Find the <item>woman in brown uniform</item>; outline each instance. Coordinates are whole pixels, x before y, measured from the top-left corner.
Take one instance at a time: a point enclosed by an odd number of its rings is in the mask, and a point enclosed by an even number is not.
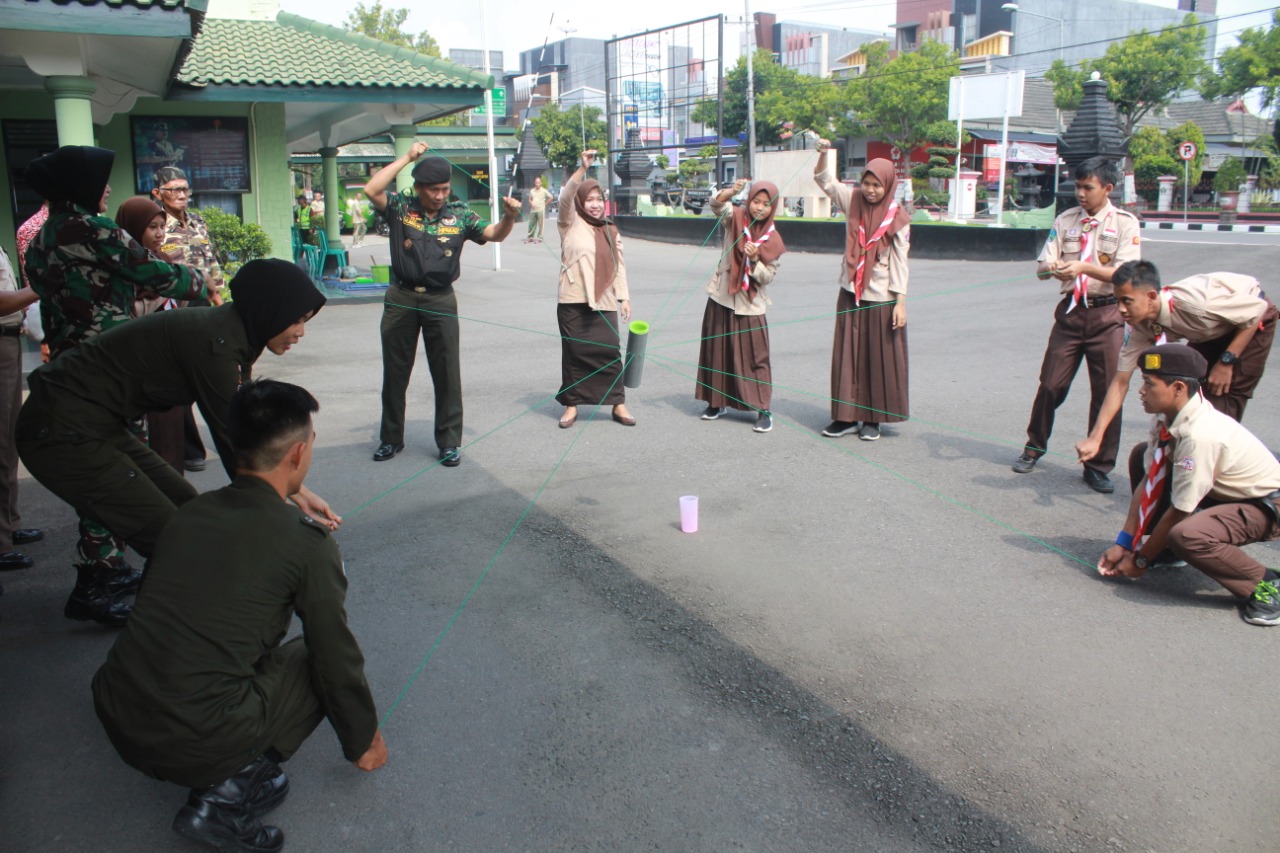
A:
[[[772,384],[766,307],[771,303],[764,290],[776,274],[785,246],[773,223],[779,200],[777,186],[762,181],[753,183],[745,205],[733,209],[724,222],[724,244],[720,262],[707,288],[709,296],[704,314],[695,397],[707,403],[702,420],[718,419],[726,408],[758,412],[754,430],[765,433],[773,428],[770,409]],[[710,209],[718,216],[722,215],[728,201],[748,184],[743,179],[713,197]]]
[[[631,314],[622,245],[616,226],[605,218],[605,202],[597,180],[583,180],[595,157],[596,150],[587,150],[581,154],[581,164],[561,190],[558,220],[562,251],[557,314],[562,345],[562,384],[556,400],[566,407],[558,426],[572,428],[578,416],[578,405],[612,404],[612,419],[628,427],[637,423],[627,410],[621,378],[623,364],[618,321],[628,322]]]
[[[861,439],[870,441],[880,438],[880,424],[908,420],[908,369],[905,300],[908,282],[909,216],[895,201],[896,174],[891,161],[879,157],[868,162],[857,191],[833,179],[826,168],[828,141],[819,139],[815,181],[847,217],[846,249],[841,273],[831,373],[832,423],[821,432],[827,437],[838,437],[858,432]]]

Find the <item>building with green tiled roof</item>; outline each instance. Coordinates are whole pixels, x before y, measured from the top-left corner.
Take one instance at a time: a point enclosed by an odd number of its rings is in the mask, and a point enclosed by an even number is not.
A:
[[[40,203],[20,177],[28,161],[62,144],[95,144],[117,151],[111,184],[116,201],[150,190],[150,172],[168,161],[185,168],[196,192],[195,206],[218,205],[262,226],[271,238],[276,256],[289,256],[294,191],[289,155],[309,152],[320,155],[326,196],[338,197],[337,148],[373,135],[390,134],[395,152],[407,151],[416,134],[416,123],[477,107],[493,82],[488,74],[277,10],[276,0],[24,0],[0,3],[0,176],[13,203],[0,207],[0,238],[12,248],[14,230]],[[336,216],[328,228],[332,240],[338,240]]]

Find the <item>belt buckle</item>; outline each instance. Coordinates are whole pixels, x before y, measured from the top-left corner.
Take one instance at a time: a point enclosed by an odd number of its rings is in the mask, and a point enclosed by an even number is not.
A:
[[[417,286],[413,288],[414,293],[423,294],[427,292],[427,288],[424,286]]]

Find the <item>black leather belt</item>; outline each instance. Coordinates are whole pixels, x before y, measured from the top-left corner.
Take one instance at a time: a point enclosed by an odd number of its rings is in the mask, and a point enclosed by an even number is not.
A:
[[[1256,499],[1259,504],[1271,517],[1274,523],[1280,526],[1280,494],[1280,490],[1266,496]]]
[[[1116,304],[1117,300],[1114,295],[1101,297],[1090,297],[1085,300],[1085,307],[1089,308],[1093,308]]]
[[[426,293],[434,288],[419,285],[417,286],[404,283],[398,283],[396,287],[420,294]]]
[[[21,335],[21,326],[6,326],[4,327],[0,327],[0,336],[9,337],[17,337]]]

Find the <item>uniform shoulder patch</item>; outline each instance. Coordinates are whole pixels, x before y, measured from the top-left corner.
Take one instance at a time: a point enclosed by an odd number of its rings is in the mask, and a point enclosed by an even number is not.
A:
[[[324,536],[329,536],[331,531],[328,526],[304,513],[300,515],[300,521],[304,526],[317,532]]]

